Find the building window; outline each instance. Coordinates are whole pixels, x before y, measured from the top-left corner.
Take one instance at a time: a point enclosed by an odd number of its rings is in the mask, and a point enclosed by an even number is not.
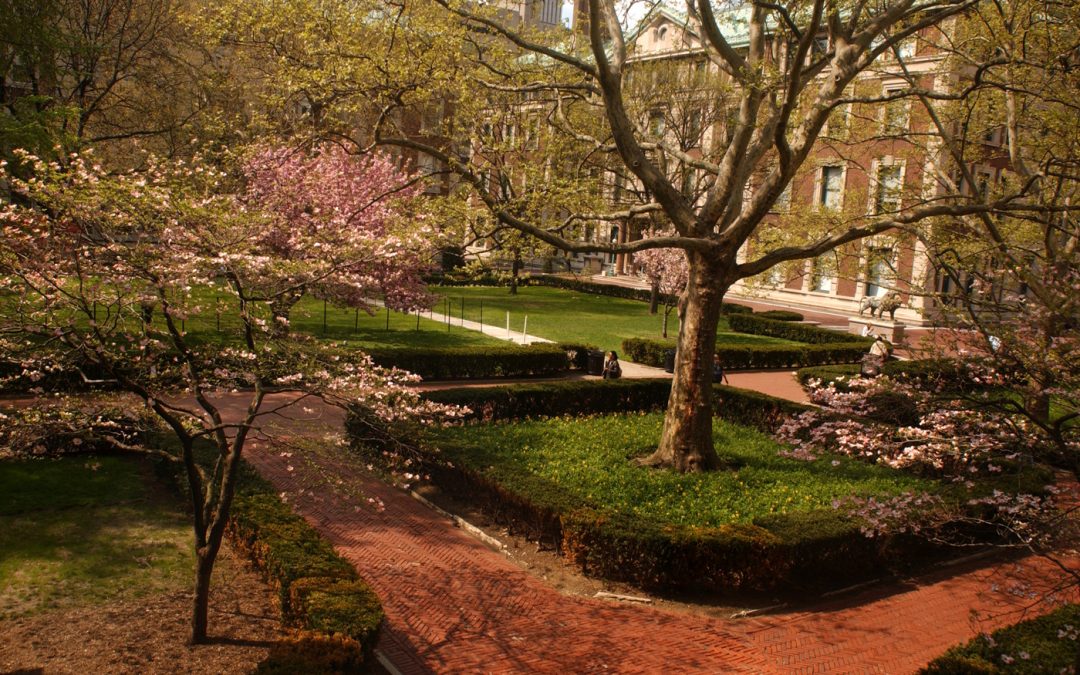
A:
[[[905,133],[908,129],[910,113],[909,101],[904,98],[897,98],[886,102],[883,107],[883,133],[890,135],[897,135]],[[904,89],[886,89],[883,95],[887,97],[899,95]]]
[[[821,170],[818,200],[818,204],[827,209],[838,209],[841,204],[844,174],[844,170],[842,166],[822,166]]]
[[[849,126],[850,110],[850,104],[840,104],[833,108],[826,120],[824,132],[827,137],[836,138],[842,138],[847,135]]]
[[[904,40],[897,45],[896,49],[899,59],[903,61],[913,58],[916,54],[917,46],[916,40],[913,36]]]
[[[423,110],[421,117],[421,132],[429,134],[440,134],[444,116],[444,104],[441,100],[440,102],[427,106]]]
[[[687,128],[687,136],[685,140],[685,145],[687,149],[701,146],[702,124],[703,115],[700,109],[690,110]]]
[[[649,118],[648,127],[650,135],[658,138],[663,136],[665,129],[665,116],[663,110],[654,110],[649,113]]]
[[[865,295],[869,297],[875,297],[883,295],[888,292],[890,284],[894,278],[894,273],[892,261],[894,252],[889,248],[878,247],[870,249],[867,261],[866,288]]]
[[[658,27],[656,33],[656,42],[663,42],[667,35],[668,29],[666,25],[661,25],[663,26]]]
[[[612,200],[617,203],[622,201],[625,195],[625,178],[623,174],[616,172],[614,175],[612,196]]]
[[[430,177],[425,183],[425,193],[437,193],[441,192],[442,178],[439,174],[442,170],[438,159],[425,153],[418,153],[417,160],[417,166],[418,170],[421,175]]]
[[[876,175],[874,199],[874,214],[891,213],[898,211],[901,205],[902,165],[898,164],[879,164]]]
[[[789,182],[777,198],[774,204],[774,210],[780,212],[786,212],[790,209],[792,190],[792,183]]]
[[[832,293],[834,282],[834,277],[825,259],[817,258],[812,263],[810,291],[824,293]]]

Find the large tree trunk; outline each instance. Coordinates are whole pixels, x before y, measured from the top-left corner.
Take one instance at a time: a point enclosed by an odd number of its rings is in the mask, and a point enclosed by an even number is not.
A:
[[[718,263],[708,260],[698,253],[690,253],[690,276],[680,307],[681,320],[676,353],[674,378],[659,446],[655,453],[641,461],[645,465],[670,467],[682,472],[708,471],[718,467],[718,459],[713,445],[712,430],[713,409],[712,366],[721,303],[728,285]]]
[[[658,312],[660,291],[660,286],[658,281],[652,281],[650,289],[650,301],[649,314],[655,314]]]

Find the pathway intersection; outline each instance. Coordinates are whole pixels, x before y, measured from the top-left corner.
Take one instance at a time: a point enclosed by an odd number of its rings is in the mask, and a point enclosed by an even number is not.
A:
[[[254,464],[378,591],[388,616],[377,653],[388,672],[413,673],[814,673],[911,673],[952,645],[1022,618],[1031,601],[1021,590],[1050,576],[1050,565],[1034,560],[986,563],[966,569],[942,569],[901,584],[883,584],[820,601],[795,611],[783,610],[747,619],[723,619],[561,594],[403,492],[374,479],[356,458],[326,442],[324,452],[288,454],[269,444],[256,442],[246,456]],[[315,439],[340,431],[344,420],[338,409],[308,404],[279,420],[278,435]],[[364,506],[366,497],[379,497],[386,507],[378,512]],[[239,398],[222,400],[227,410],[242,406]]]

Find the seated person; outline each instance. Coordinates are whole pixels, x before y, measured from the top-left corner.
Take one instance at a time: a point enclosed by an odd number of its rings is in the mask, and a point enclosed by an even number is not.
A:
[[[615,351],[608,352],[606,361],[605,361],[602,375],[603,379],[617,379],[621,377],[621,367],[619,363],[617,355]]]

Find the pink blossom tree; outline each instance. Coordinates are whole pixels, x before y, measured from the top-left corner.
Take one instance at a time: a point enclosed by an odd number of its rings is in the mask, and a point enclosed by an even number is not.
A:
[[[373,296],[377,295],[392,309],[408,311],[430,306],[432,300],[420,275],[432,265],[434,231],[414,208],[421,188],[416,178],[402,174],[388,157],[380,154],[352,155],[336,144],[325,144],[309,154],[287,146],[262,147],[253,152],[242,168],[246,186],[241,202],[261,212],[264,218],[254,244],[266,259],[257,286],[275,296],[271,309],[275,328],[287,333],[290,310],[305,293],[371,312]]]
[[[28,181],[6,175],[18,202],[0,206],[0,356],[21,366],[15,377],[42,382],[57,373],[77,373],[131,394],[174,435],[179,449],[169,457],[181,467],[191,494],[197,563],[191,626],[192,643],[207,641],[207,612],[211,573],[225,532],[245,441],[264,429],[263,418],[280,411],[280,404],[263,409],[269,386],[292,390],[291,405],[312,397],[359,410],[366,420],[395,432],[454,414],[456,410],[424,402],[407,384],[416,378],[405,372],[376,368],[366,356],[307,339],[287,338],[262,317],[294,287],[266,283],[267,274],[289,270],[278,277],[359,290],[363,278],[355,267],[310,255],[286,257],[265,244],[263,226],[281,216],[278,208],[264,212],[249,192],[241,196],[225,171],[197,162],[187,165],[150,162],[147,172],[111,176],[86,157],[70,156],[64,166],[25,156]],[[241,327],[239,342],[225,347],[205,345],[185,331],[185,320],[206,310],[204,288],[219,287],[230,299],[221,309],[234,315]],[[227,418],[214,394],[240,388],[249,393],[239,419]],[[93,438],[128,451],[137,449],[129,436],[103,430]],[[196,444],[210,442],[214,459],[208,466],[196,462]],[[149,302],[157,305],[161,318],[151,318],[145,310]],[[388,255],[404,244],[396,242],[383,249]],[[95,418],[76,416],[79,425]]]
[[[907,493],[888,498],[852,497],[833,503],[860,521],[867,536],[909,532],[951,546],[986,545],[986,537],[970,538],[969,532],[997,530],[997,546],[1020,549],[1050,559],[1062,573],[1054,588],[1080,586],[1080,572],[1072,556],[1061,554],[1079,540],[1076,494],[1063,494],[1063,487],[1045,473],[1045,485],[1033,465],[1054,455],[1060,439],[1050,430],[1014,408],[992,404],[1010,378],[983,360],[957,361],[937,376],[860,378],[810,384],[811,400],[822,408],[789,419],[776,434],[791,446],[785,456],[812,461],[826,451],[935,477],[952,486],[949,497],[926,493]],[[1080,448],[1080,430],[1070,426],[1066,440],[1073,452]]]
[[[634,260],[650,283],[652,293],[651,312],[655,312],[658,299],[662,297],[664,301],[664,318],[662,332],[663,337],[668,337],[668,321],[671,312],[678,303],[681,295],[685,289],[689,278],[689,267],[685,250],[674,248],[654,248],[644,250],[634,254]],[[650,236],[671,236],[670,231],[660,233],[650,233]]]

